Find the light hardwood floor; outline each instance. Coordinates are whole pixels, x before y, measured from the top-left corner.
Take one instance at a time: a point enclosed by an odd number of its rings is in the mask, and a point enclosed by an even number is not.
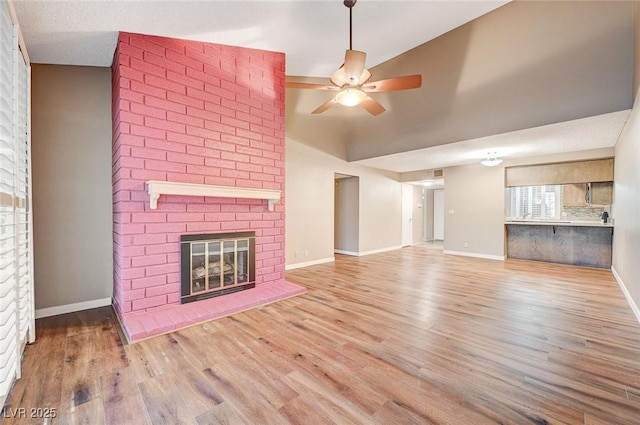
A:
[[[5,418],[3,424],[315,424],[617,424],[640,424],[640,327],[609,271],[513,260],[505,262],[449,256],[423,245],[361,258],[338,256],[335,263],[288,271],[287,278],[308,287],[308,294],[123,347],[110,309],[106,308],[38,320],[38,343],[26,348],[23,377],[12,391],[5,417],[20,408],[57,408],[54,420]]]

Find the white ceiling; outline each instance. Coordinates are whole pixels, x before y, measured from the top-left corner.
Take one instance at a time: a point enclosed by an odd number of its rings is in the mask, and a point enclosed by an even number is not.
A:
[[[357,161],[356,163],[396,172],[406,172],[477,163],[486,158],[487,154],[495,152],[498,157],[505,160],[611,147],[615,145],[631,110],[626,110],[607,114],[570,121],[475,139],[390,155]]]
[[[31,60],[36,63],[97,66],[111,66],[118,31],[158,35],[283,52],[287,55],[287,75],[328,76],[342,63],[349,38],[349,12],[341,0],[233,1],[202,0],[13,0]],[[360,0],[353,9],[353,49],[368,52],[367,66],[370,68],[480,16],[508,2],[476,0],[460,1],[398,1]]]

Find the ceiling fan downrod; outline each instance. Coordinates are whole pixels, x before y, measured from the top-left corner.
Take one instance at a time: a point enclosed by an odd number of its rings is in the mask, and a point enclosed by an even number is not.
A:
[[[352,45],[352,9],[356,3],[357,0],[344,0],[343,3],[345,6],[349,8],[349,50],[353,50]]]

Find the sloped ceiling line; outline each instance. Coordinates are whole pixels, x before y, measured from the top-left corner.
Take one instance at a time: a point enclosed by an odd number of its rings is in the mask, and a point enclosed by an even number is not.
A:
[[[348,160],[372,165],[397,172],[424,169],[426,152],[431,148],[454,155],[450,158],[432,155],[442,163],[429,163],[434,167],[480,161],[486,154],[486,149],[502,148],[500,154],[513,157],[606,147],[612,147],[632,105],[632,5],[627,2],[513,2],[371,69],[376,79],[395,75],[420,72],[423,76],[423,89],[377,95],[388,111],[374,118],[360,111],[343,108],[332,112],[335,119],[341,119]],[[292,93],[298,106],[322,102],[316,94]],[[296,125],[302,128],[317,118],[303,114],[299,106],[295,111]],[[579,125],[592,129],[590,134],[580,130]],[[575,128],[574,137],[566,133],[568,128]]]

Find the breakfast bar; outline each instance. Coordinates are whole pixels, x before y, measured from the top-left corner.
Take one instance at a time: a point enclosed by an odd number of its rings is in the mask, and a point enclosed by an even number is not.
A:
[[[511,258],[559,263],[598,268],[610,268],[612,255],[613,224],[598,221],[514,220],[505,221],[507,241],[507,257]]]

